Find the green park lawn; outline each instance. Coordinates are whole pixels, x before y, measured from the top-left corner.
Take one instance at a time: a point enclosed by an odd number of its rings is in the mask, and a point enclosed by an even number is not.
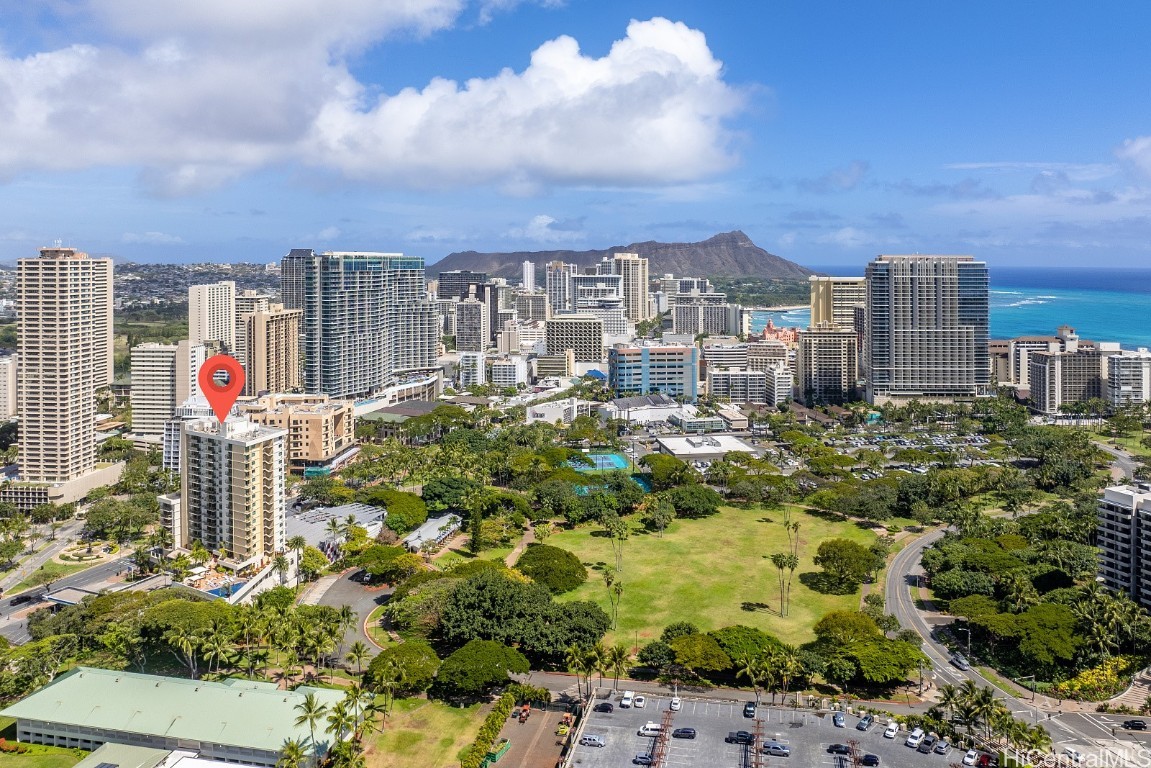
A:
[[[799,565],[792,585],[789,617],[780,617],[777,572],[769,556],[787,549],[787,538],[782,525],[783,510],[722,508],[718,514],[701,520],[675,520],[662,537],[640,530],[638,521],[624,547],[622,575],[624,590],[619,611],[618,628],[608,635],[607,642],[633,643],[654,640],[668,623],[687,620],[707,631],[738,623],[758,627],[792,644],[813,639],[812,625],[830,610],[859,608],[859,591],[846,595],[821,594],[802,583],[802,574],[819,572],[812,561],[820,542],[832,538],[847,538],[868,546],[877,535],[848,521],[835,521],[793,506],[791,519],[800,523]],[[610,541],[593,525],[551,535],[547,543],[573,551],[590,569],[589,581],[576,590],[559,597],[560,601],[591,599],[610,613],[611,607],[602,577],[603,566],[615,563]]]
[[[455,768],[459,763],[459,753],[474,740],[486,713],[477,705],[461,708],[419,698],[397,700],[387,716],[382,733],[375,736],[367,757],[367,768]]]
[[[462,545],[458,548],[450,548],[433,558],[435,565],[441,569],[446,569],[459,563],[466,562],[478,558],[486,560],[503,562],[506,557],[512,552],[513,546],[507,546],[482,550],[478,555],[467,551]]]

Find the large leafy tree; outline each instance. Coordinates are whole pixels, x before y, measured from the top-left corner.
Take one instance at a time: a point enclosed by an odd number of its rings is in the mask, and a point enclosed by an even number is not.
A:
[[[827,590],[844,593],[855,591],[876,566],[876,556],[868,548],[848,539],[836,538],[821,542],[813,562],[823,569]]]
[[[435,691],[449,697],[475,698],[481,695],[498,685],[507,683],[510,674],[523,674],[531,669],[527,659],[517,651],[496,641],[476,639],[470,641],[445,659],[436,676]]]
[[[516,568],[537,582],[547,587],[552,593],[557,594],[570,591],[578,587],[587,580],[587,569],[577,557],[567,550],[549,545],[533,544],[528,546],[516,563]]]

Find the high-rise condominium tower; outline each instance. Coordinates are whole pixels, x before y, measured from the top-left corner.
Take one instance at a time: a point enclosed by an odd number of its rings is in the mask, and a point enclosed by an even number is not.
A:
[[[236,298],[235,283],[231,281],[222,281],[214,284],[189,286],[189,339],[192,344],[206,344],[214,341],[222,344],[225,352],[235,355],[236,345]]]
[[[360,252],[330,252],[311,256],[304,265],[304,385],[307,392],[327,394],[337,398],[358,398],[373,395],[396,382],[404,372],[434,369],[439,327],[434,305],[427,299],[424,287],[424,266],[422,258],[384,253]]]
[[[175,344],[144,343],[131,348],[132,384],[130,398],[132,409],[132,430],[135,435],[157,437],[163,435],[167,422],[172,419],[177,407],[189,398],[202,395],[198,382],[199,366],[208,358],[207,349],[202,345],[191,345],[189,341],[183,340]]]
[[[545,281],[545,287],[548,298],[550,309],[553,314],[560,314],[571,311],[574,307],[573,298],[573,288],[571,282],[572,277],[579,272],[575,264],[568,264],[561,261],[553,261],[546,264]]]
[[[306,267],[314,256],[314,251],[310,249],[293,249],[281,260],[280,283],[281,301],[286,309],[303,309],[304,305],[305,288],[304,284]]]
[[[301,369],[299,351],[300,328],[303,314],[302,310],[289,310],[278,304],[272,304],[268,308],[246,315],[244,319],[243,334],[246,349],[244,394],[249,396],[261,393],[284,393],[294,391],[301,386]]]
[[[235,416],[222,423],[214,418],[185,422],[181,450],[182,487],[179,523],[172,532],[175,546],[187,548],[197,540],[211,551],[223,549],[226,553],[225,561],[236,569],[263,561],[285,547],[286,430],[266,427]]]
[[[111,259],[95,258],[71,248],[43,248],[38,258],[18,259],[17,277],[18,327],[18,359],[19,463],[21,480],[61,483],[83,476],[95,468],[95,443],[96,389],[111,383],[113,356],[113,272]]]
[[[862,331],[862,328],[855,328],[855,309],[866,305],[866,277],[841,277],[809,276],[810,292],[811,326],[825,326],[831,324],[847,329]]]
[[[522,264],[522,289],[525,291],[534,291],[536,286],[536,270],[535,263],[529,260],[525,260]]]
[[[988,272],[986,263],[976,261],[970,256],[882,255],[867,265],[867,317],[864,335],[864,360],[869,403],[879,404],[889,401],[970,399],[985,392],[989,384],[988,321]]]
[[[252,290],[245,290],[237,293],[234,300],[236,345],[231,354],[242,364],[247,372],[249,363],[248,356],[246,324],[248,316],[257,311],[266,311],[274,300],[275,296]]]
[[[633,253],[615,253],[614,258],[614,273],[622,276],[622,292],[628,319],[633,322],[645,321],[650,315],[648,308],[649,272],[648,267],[648,259]]]

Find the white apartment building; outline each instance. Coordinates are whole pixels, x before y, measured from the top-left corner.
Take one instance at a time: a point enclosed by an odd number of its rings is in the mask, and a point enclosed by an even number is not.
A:
[[[560,355],[569,349],[573,350],[576,362],[601,362],[604,358],[604,331],[603,322],[600,318],[581,314],[554,315],[545,325],[547,355]]]
[[[634,253],[615,253],[613,259],[613,271],[622,278],[621,289],[628,320],[634,323],[650,318],[649,305],[649,263],[647,258],[643,258]]]
[[[1097,507],[1097,546],[1099,550],[1099,577],[1108,588],[1127,595],[1145,607],[1151,607],[1151,484],[1141,483],[1133,485],[1114,486],[1105,489]]]
[[[0,357],[0,418],[11,418],[17,414],[17,381],[18,355],[11,354]]]
[[[182,446],[180,528],[172,532],[175,546],[187,549],[197,540],[211,551],[225,550],[223,563],[235,570],[262,564],[285,548],[286,430],[266,427],[238,417],[230,417],[222,423],[213,418],[187,422],[184,426]]]
[[[722,369],[732,368],[743,369],[748,368],[748,345],[743,343],[731,344],[708,344],[706,339],[702,349],[702,356],[709,369],[713,366]]]
[[[558,314],[569,312],[574,308],[573,303],[571,278],[578,273],[578,267],[573,264],[568,264],[561,261],[553,261],[546,265],[546,277],[545,288],[551,312]]]
[[[162,441],[162,465],[164,470],[179,473],[181,469],[181,448],[183,429],[185,422],[213,417],[213,410],[201,392],[195,396],[184,400],[175,408],[172,418],[165,423]],[[179,494],[176,494],[178,502]]]
[[[18,260],[17,274],[18,318],[18,412],[20,419],[19,452],[20,480],[61,484],[81,477],[94,470],[96,453],[95,436],[96,390],[111,383],[113,355],[112,350],[113,271],[111,259],[93,258],[72,248],[42,248],[39,257]]]
[[[536,268],[534,262],[526,259],[522,264],[522,278],[521,282],[522,286],[525,291],[534,291],[536,286]]]
[[[491,372],[490,381],[492,385],[503,388],[508,387],[514,387],[528,383],[528,365],[526,359],[518,355],[516,356],[504,357],[496,359],[491,362]]]
[[[765,371],[774,366],[781,364],[788,367],[789,359],[789,350],[787,344],[775,339],[768,339],[763,341],[748,343],[747,348],[747,369],[752,370],[758,370]]]
[[[156,437],[163,434],[165,424],[172,416],[177,403],[176,389],[178,345],[172,344],[145,343],[131,348],[131,362],[132,384],[130,395],[132,414],[132,430],[135,435]]]
[[[1106,362],[1108,367],[1107,386],[1107,397],[1112,406],[1118,408],[1131,405],[1140,406],[1151,402],[1151,352],[1146,348],[1140,348],[1135,352],[1128,351],[1108,356]]]
[[[477,385],[487,384],[485,355],[481,352],[461,352],[459,357],[458,370],[458,378],[461,389]]]
[[[768,404],[768,374],[763,371],[752,371],[737,369],[720,369],[709,366],[707,374],[707,389],[709,395],[719,400],[734,403],[741,403]]]
[[[233,355],[236,348],[236,289],[234,281],[223,281],[212,284],[189,286],[189,339],[192,344],[205,344],[214,341],[222,344],[226,352]]]

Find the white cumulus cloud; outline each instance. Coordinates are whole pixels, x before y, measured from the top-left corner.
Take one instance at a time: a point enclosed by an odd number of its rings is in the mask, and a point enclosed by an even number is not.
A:
[[[556,219],[544,214],[533,217],[525,226],[513,228],[505,233],[505,237],[521,240],[527,240],[544,243],[550,243],[573,242],[583,240],[585,236],[583,232],[560,224]]]
[[[268,0],[172,2],[153,0],[88,0],[72,8],[73,27],[89,36],[65,47],[19,56],[0,54],[0,181],[26,171],[121,167],[138,169],[145,189],[160,195],[192,194],[261,168],[299,163],[354,180],[431,188],[492,183],[508,190],[539,190],[555,184],[680,184],[712,176],[735,163],[727,120],[742,108],[743,93],[724,82],[722,67],[701,32],[662,18],[633,22],[605,57],[584,56],[575,40],[565,35],[538,46],[524,71],[507,70],[461,82],[437,79],[382,96],[372,82],[360,82],[347,68],[348,57],[397,35],[422,36],[453,26],[465,8],[464,0]],[[511,0],[481,2],[481,16],[515,6]]]

